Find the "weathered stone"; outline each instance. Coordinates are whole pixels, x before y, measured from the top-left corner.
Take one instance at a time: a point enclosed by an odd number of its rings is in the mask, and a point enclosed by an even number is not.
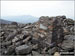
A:
[[[48,30],[47,29],[47,27],[41,24],[40,25],[40,29]]]
[[[9,55],[10,55],[15,52],[15,47],[16,46],[12,45],[11,46],[10,45],[6,51],[6,54]]]
[[[31,55],[35,56],[39,56],[37,55],[42,56],[49,56],[49,55],[54,53],[56,52],[56,48],[53,46],[56,46],[56,43],[51,43],[52,39],[52,36],[55,36],[51,34],[53,33],[53,29],[56,28],[52,25],[57,25],[56,29],[57,28],[58,29],[59,27],[57,26],[61,25],[61,28],[64,30],[63,33],[62,32],[62,30],[59,34],[61,34],[61,33],[65,36],[62,43],[60,44],[62,45],[58,44],[59,47],[56,47],[60,50],[59,51],[63,52],[61,51],[65,51],[69,52],[74,51],[75,46],[75,42],[74,39],[75,41],[74,37],[75,31],[74,27],[75,28],[74,24],[75,20],[69,19],[65,17],[67,16],[62,15],[64,16],[60,16],[52,17],[44,16],[40,17],[38,21],[37,22],[24,24],[18,23],[17,24],[13,22],[12,24],[1,24],[0,27],[0,46],[3,50],[0,51],[1,54],[6,55],[15,55],[19,56],[23,55],[28,56],[28,55],[33,56]],[[59,22],[54,24],[55,19],[56,20]],[[55,37],[56,39],[54,40],[52,41],[56,41],[57,38],[56,37],[58,36],[56,35]],[[56,31],[55,29],[56,33],[57,32],[56,34],[58,34],[57,29]],[[62,35],[61,37],[63,38]],[[60,38],[59,41],[61,40]]]
[[[16,37],[15,36],[13,40],[12,38],[12,42],[14,42],[18,41],[18,38]]]
[[[65,50],[74,48],[74,44],[75,46],[74,42],[74,38],[75,36],[73,35],[67,35],[66,34],[65,39],[62,44],[62,48],[65,49]]]
[[[16,32],[15,34],[12,34],[7,37],[6,40],[7,41],[14,38],[16,36]]]
[[[31,52],[31,47],[30,47],[26,45],[21,45],[23,46],[16,47],[16,49],[15,50],[18,55],[27,54]]]
[[[14,44],[17,46],[19,46],[26,43],[27,41],[28,43],[28,41],[31,37],[30,36],[25,39],[19,41]]]
[[[59,52],[55,52],[54,56],[61,56]]]
[[[4,36],[5,33],[3,32],[1,32],[0,36]]]
[[[41,54],[35,51],[32,51],[32,53],[34,56],[41,55]]]
[[[7,46],[11,45],[12,43],[12,41],[8,41],[6,42],[2,42],[0,45]]]
[[[55,47],[53,48],[48,50],[48,52],[50,55],[56,52],[56,48]]]

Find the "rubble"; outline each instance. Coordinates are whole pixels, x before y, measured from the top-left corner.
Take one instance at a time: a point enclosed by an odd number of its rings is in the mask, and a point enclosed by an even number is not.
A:
[[[74,39],[75,35],[75,31],[74,27],[75,28],[74,24],[75,20],[68,18],[65,17],[67,16],[59,16],[53,17],[45,16],[41,16],[37,22],[25,24],[19,24],[15,22],[13,22],[10,24],[1,24],[0,27],[0,48],[1,46],[0,50],[0,54],[3,55],[27,55],[25,56],[32,55],[34,56],[38,55],[47,54],[45,55],[50,55],[56,52],[55,49],[56,51],[56,47],[50,48],[52,46],[51,41],[52,37],[53,28],[54,26],[52,25],[56,23],[53,22],[58,19],[58,22],[60,22],[56,25],[61,25],[61,26],[64,31],[63,30],[64,39],[61,45],[61,50],[59,47],[60,51],[65,51],[69,52],[74,51],[75,43],[74,44],[75,38]]]

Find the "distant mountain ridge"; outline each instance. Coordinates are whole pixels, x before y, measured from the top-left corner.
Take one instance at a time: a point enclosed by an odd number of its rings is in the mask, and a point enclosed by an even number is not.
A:
[[[11,16],[3,17],[3,19],[16,22],[23,23],[31,23],[35,22],[39,20],[39,18],[29,15],[23,15],[21,16]]]
[[[5,19],[0,19],[0,24],[11,24],[13,22],[5,20],[3,20]]]

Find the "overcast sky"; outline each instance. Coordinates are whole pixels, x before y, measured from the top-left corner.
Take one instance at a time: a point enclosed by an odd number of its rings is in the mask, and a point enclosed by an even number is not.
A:
[[[26,15],[30,15],[38,17],[43,16],[53,16],[62,15],[66,15],[66,16],[74,19],[74,1],[1,1],[1,14],[2,18],[4,16],[13,16]]]

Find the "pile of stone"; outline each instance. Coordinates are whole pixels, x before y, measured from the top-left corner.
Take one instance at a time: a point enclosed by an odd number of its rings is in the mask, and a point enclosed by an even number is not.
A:
[[[32,23],[24,24],[18,24],[14,22],[11,24],[1,24],[0,27],[0,48],[1,46],[0,50],[0,54],[3,55],[34,55],[32,56],[39,55],[44,55],[42,54],[47,55],[49,55],[54,53],[55,51],[55,47],[51,48],[49,48],[50,46],[52,35],[53,26],[52,26],[54,21],[58,18],[60,22],[60,19],[64,19],[62,23],[61,21],[60,23],[62,26],[64,30],[64,40],[61,47],[62,49],[61,48],[60,53],[61,51],[65,51],[69,52],[74,51],[75,43],[74,44],[75,36],[75,31],[74,33],[75,29],[74,22],[75,22],[74,20],[67,18],[65,17],[67,16],[59,16],[53,17],[43,16],[41,17],[40,17],[39,21],[36,22],[31,24]]]

